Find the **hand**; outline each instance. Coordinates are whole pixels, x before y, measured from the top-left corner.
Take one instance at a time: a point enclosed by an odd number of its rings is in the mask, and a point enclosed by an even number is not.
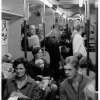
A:
[[[36,81],[36,82],[39,86],[41,82],[40,81]]]
[[[30,98],[21,93],[18,93],[18,98]]]
[[[38,75],[36,76],[42,79],[44,77],[42,75]]]
[[[47,77],[43,77],[43,80],[50,80],[50,77],[48,75]]]
[[[17,92],[13,91],[10,95],[10,97],[12,97],[17,96]]]
[[[36,82],[40,88],[41,90],[43,88],[43,84],[42,81],[36,81]]]
[[[57,85],[53,83],[51,85],[51,90],[53,90],[57,91],[58,89]]]
[[[48,83],[51,84],[54,82],[54,78],[51,78],[50,82]]]
[[[46,94],[47,93],[50,93],[51,91],[50,87],[47,86],[45,89]]]

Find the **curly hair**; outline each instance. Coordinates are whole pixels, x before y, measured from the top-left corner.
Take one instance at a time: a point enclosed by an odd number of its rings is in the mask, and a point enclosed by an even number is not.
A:
[[[26,65],[28,65],[28,61],[25,59],[27,58],[21,57],[17,59],[13,62],[13,67],[16,68],[19,64],[23,64],[26,70],[28,70],[28,66]]]
[[[41,60],[44,62],[44,68],[46,68],[50,65],[48,65],[46,60],[42,58],[39,58],[35,60],[35,63],[37,67],[40,59]]]

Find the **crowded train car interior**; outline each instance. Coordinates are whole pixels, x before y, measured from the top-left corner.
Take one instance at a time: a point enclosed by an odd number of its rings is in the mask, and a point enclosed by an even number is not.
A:
[[[1,32],[1,49],[2,47],[1,54],[1,99],[4,100],[98,100],[98,0],[1,0],[1,23],[2,27]]]

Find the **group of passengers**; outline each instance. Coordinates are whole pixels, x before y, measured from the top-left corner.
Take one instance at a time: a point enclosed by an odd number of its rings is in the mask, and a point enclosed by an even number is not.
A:
[[[27,40],[27,44],[30,48],[29,49],[32,53],[34,58],[30,61],[23,57],[21,57],[13,61],[11,56],[10,58],[8,54],[3,57],[2,63],[12,63],[13,72],[12,73],[12,77],[10,77],[7,81],[3,95],[3,99],[5,100],[9,98],[9,100],[11,99],[15,100],[15,98],[19,99],[32,100],[48,100],[46,99],[53,100],[59,99],[62,100],[87,100],[88,97],[91,98],[92,94],[91,92],[89,96],[87,94],[87,89],[90,84],[90,83],[94,83],[90,86],[92,86],[94,90],[95,80],[94,82],[95,76],[94,67],[92,63],[91,59],[89,59],[89,76],[87,76],[86,68],[87,66],[87,54],[86,49],[84,45],[84,40],[82,36],[82,34],[84,31],[84,25],[78,20],[75,21],[74,26],[74,30],[72,34],[71,33],[70,29],[63,34],[61,32],[58,23],[57,19],[55,22],[55,26],[46,36],[45,40],[43,40],[43,33],[40,37],[39,31],[39,27],[37,33],[36,31],[36,27],[33,25],[26,26],[28,27]],[[34,45],[32,45],[28,44],[30,38],[34,39],[34,37],[36,41],[35,41]],[[23,45],[23,50],[25,49]],[[95,100],[93,96],[92,98],[94,100]],[[88,92],[90,92],[89,90],[88,88]],[[24,34],[23,37],[21,38],[24,38]]]

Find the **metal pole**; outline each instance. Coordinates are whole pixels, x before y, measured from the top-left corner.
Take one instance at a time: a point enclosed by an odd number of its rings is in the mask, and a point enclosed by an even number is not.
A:
[[[87,74],[89,77],[89,38],[90,26],[90,20],[87,20]]]
[[[27,5],[26,0],[24,0],[24,37],[25,35],[24,42],[25,49],[24,52],[25,57],[27,60],[27,34],[26,30],[27,32],[26,25],[26,7]]]
[[[26,29],[27,31],[26,24],[26,20],[24,20],[24,37],[25,35],[24,42],[25,49],[24,52],[25,57],[27,60],[27,34]]]
[[[53,10],[53,25],[55,25],[55,12]]]
[[[68,35],[68,10],[67,12],[66,23],[67,33]]]
[[[85,10],[84,17],[85,19],[84,18],[85,26],[85,35],[87,35],[87,1],[85,0]],[[87,39],[83,42],[85,42],[85,46],[87,47]]]
[[[89,75],[89,39],[90,27],[90,4],[89,0],[87,0],[86,4],[87,2],[87,75]]]
[[[29,19],[29,5],[28,0],[24,0],[24,32],[25,38],[24,43],[25,49],[24,53],[26,60],[27,58],[27,29],[26,25],[27,27],[26,23]]]
[[[45,4],[44,2],[43,9],[44,12],[43,17],[43,23],[44,35],[44,52],[45,50]]]
[[[97,92],[98,90],[98,8],[96,8],[96,67],[95,65],[96,69],[96,83],[95,88]]]
[[[87,21],[87,1],[85,0],[85,14],[84,12],[85,20],[85,24]]]

